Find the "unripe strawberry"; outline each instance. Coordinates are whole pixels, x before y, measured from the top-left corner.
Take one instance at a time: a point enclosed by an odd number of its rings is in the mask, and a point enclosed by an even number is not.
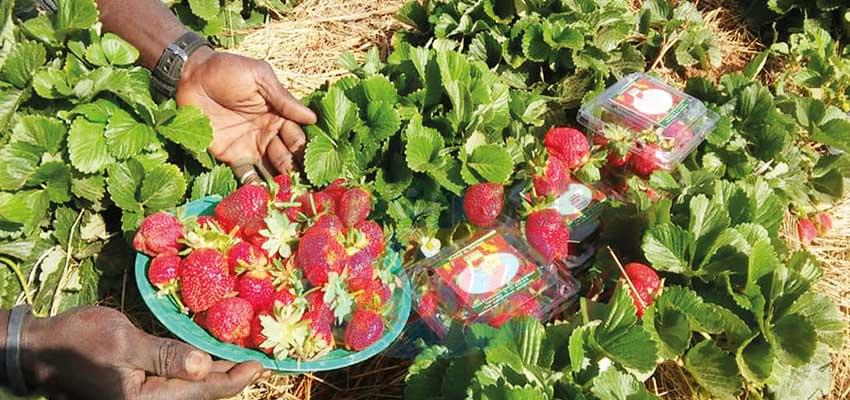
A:
[[[803,245],[810,245],[817,236],[818,232],[816,226],[811,220],[807,219],[800,219],[797,224],[797,229],[798,237],[800,241]]]

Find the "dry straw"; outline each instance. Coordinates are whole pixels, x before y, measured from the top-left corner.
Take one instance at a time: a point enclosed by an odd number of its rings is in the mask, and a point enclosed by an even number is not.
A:
[[[350,51],[360,60],[369,48],[376,45],[386,54],[392,33],[401,26],[392,18],[403,0],[305,0],[287,14],[250,33],[234,52],[269,61],[281,81],[298,97],[306,95],[326,82],[344,76],[346,72],[335,63],[340,54]],[[337,372],[297,376],[277,376],[254,385],[232,400],[311,399],[387,399],[402,398],[407,363],[380,356],[360,365]],[[704,11],[705,22],[716,34],[723,62],[720,67],[707,73],[690,69],[677,73],[660,65],[656,72],[680,84],[688,77],[699,75],[714,79],[727,72],[741,70],[763,46],[746,30],[738,2],[731,0],[696,0],[698,7]],[[816,240],[810,250],[821,260],[825,275],[817,288],[838,303],[846,321],[850,321],[850,261],[850,199],[833,210],[835,228],[829,237]],[[699,399],[693,382],[679,365],[665,362],[647,384],[648,388],[665,399]],[[845,351],[834,356],[834,376],[833,389],[829,399],[850,399],[850,341],[846,341]],[[793,223],[787,222],[788,240],[794,244]],[[635,10],[641,7],[642,0],[633,0]]]

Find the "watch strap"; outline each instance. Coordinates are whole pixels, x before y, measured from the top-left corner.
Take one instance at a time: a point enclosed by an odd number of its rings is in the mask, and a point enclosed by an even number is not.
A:
[[[176,40],[165,48],[154,69],[152,75],[152,82],[155,94],[161,98],[157,100],[174,97],[183,67],[185,63],[194,51],[201,47],[206,46],[211,47],[209,43],[202,37],[195,32],[189,31],[181,36]]]
[[[20,363],[21,343],[25,317],[30,313],[31,309],[28,305],[19,305],[12,309],[9,318],[6,337],[4,358],[7,377],[7,382],[14,394],[21,396],[29,393]]]

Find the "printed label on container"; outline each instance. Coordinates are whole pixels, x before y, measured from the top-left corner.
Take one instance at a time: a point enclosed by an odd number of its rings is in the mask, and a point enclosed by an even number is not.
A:
[[[647,78],[642,77],[624,86],[611,100],[613,104],[665,128],[675,121],[676,117],[687,108],[688,104],[687,98],[681,94],[671,92],[665,87]]]
[[[492,231],[451,256],[446,262],[436,269],[436,272],[455,293],[460,300],[476,314],[481,314],[500,304],[512,295],[540,277],[537,266],[496,232]]]
[[[561,215],[566,217],[571,228],[578,226],[587,222],[595,220],[601,212],[602,204],[606,199],[605,194],[588,186],[578,182],[574,182],[569,184],[565,192],[552,204],[551,208],[559,212]]]

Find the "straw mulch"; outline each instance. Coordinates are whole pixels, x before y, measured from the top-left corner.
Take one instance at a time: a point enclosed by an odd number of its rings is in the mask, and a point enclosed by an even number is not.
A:
[[[298,97],[306,95],[328,81],[335,80],[347,73],[335,63],[340,54],[351,51],[360,60],[372,46],[378,46],[385,56],[393,32],[401,28],[393,16],[404,0],[305,0],[286,15],[249,34],[233,52],[269,61],[281,81]],[[380,356],[343,371],[294,376],[276,376],[258,383],[231,400],[306,399],[349,399],[402,398],[408,361]],[[679,83],[692,76],[699,75],[715,78],[727,72],[742,69],[763,47],[746,28],[735,0],[697,0],[697,4],[704,12],[706,25],[716,32],[723,62],[720,67],[707,73],[695,70],[673,71],[659,62],[655,71],[666,78]],[[816,241],[810,249],[822,262],[824,277],[817,288],[838,303],[846,321],[850,323],[850,276],[844,272],[850,267],[850,198],[832,211],[835,227],[831,235]],[[696,386],[679,365],[668,363],[661,366],[647,384],[650,390],[665,399],[693,399],[699,396],[694,390]],[[844,351],[833,356],[834,363],[833,390],[828,399],[844,399],[850,397],[850,339]],[[794,242],[793,225],[789,219],[789,241]],[[635,8],[639,8],[642,0],[634,0]]]

